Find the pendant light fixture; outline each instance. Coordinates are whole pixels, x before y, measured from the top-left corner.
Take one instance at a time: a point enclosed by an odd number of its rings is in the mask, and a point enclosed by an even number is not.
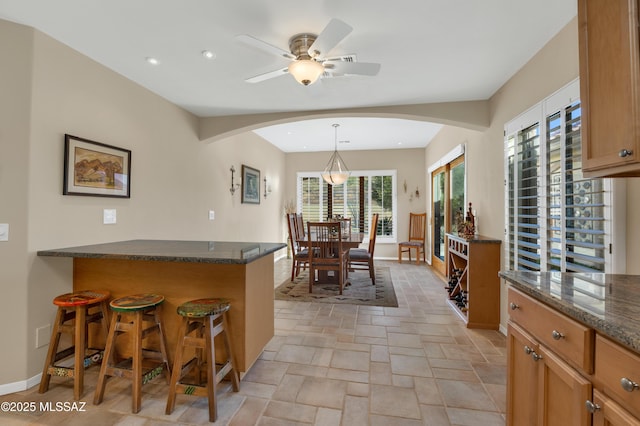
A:
[[[322,176],[325,182],[331,185],[338,185],[344,183],[349,178],[350,174],[343,160],[339,154],[337,148],[337,130],[340,124],[333,124],[335,131],[335,149],[327,164]]]

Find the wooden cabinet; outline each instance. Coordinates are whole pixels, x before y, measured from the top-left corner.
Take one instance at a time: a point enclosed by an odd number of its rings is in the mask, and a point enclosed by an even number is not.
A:
[[[540,341],[574,367],[588,374],[593,373],[594,343],[595,333],[592,329],[583,325],[552,309],[530,297],[513,289],[509,289],[508,292],[510,320],[516,323],[533,335]]]
[[[587,176],[640,176],[640,76],[638,30],[638,0],[616,0],[612,1],[592,0],[578,0],[579,50],[580,77],[582,112],[582,140],[583,170]]]
[[[529,425],[640,426],[640,355],[600,335],[596,335],[595,331],[527,295],[509,286],[508,297],[510,317],[508,324],[507,349],[507,426]]]
[[[596,401],[592,401],[596,404],[594,414],[602,414],[605,418],[613,416],[612,411],[617,415],[621,412],[627,413],[628,417],[640,418],[640,412],[640,367],[640,356],[601,336],[597,336],[595,350],[596,358],[596,366],[594,380],[607,398],[600,397],[607,404],[600,404]],[[617,422],[612,424],[639,424],[637,423],[621,423]]]
[[[640,426],[640,420],[634,417],[614,401],[596,389],[593,392],[593,426]]]
[[[591,424],[591,415],[585,407],[585,402],[592,396],[592,385],[588,380],[533,337],[513,322],[509,322],[508,329],[507,425],[517,426],[524,425],[544,425],[553,426],[576,425],[587,426]]]
[[[531,355],[539,351],[537,343],[532,336],[513,323],[509,321],[507,340],[507,363],[508,367],[507,388],[507,425],[533,426],[537,424],[537,413],[538,403],[537,399],[538,377],[538,364],[533,361]]]
[[[500,281],[498,275],[500,267],[500,247],[501,241],[480,236],[476,236],[472,239],[465,239],[452,234],[447,234],[447,270],[449,303],[452,307],[466,323],[468,328],[498,329],[500,322]]]

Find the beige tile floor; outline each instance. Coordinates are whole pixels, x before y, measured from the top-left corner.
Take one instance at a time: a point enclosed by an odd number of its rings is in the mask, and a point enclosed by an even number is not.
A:
[[[481,426],[504,425],[506,370],[505,336],[496,331],[468,330],[446,305],[443,282],[426,267],[379,260],[377,266],[389,266],[400,307],[392,308],[275,301],[275,335],[259,359],[242,379],[240,393],[232,392],[228,383],[223,383],[218,394],[219,424],[228,425],[476,425]],[[143,387],[142,409],[136,416],[130,413],[130,384],[119,378],[108,383],[104,402],[98,406],[91,404],[98,370],[87,370],[83,412],[36,411],[24,413],[0,413],[0,425],[115,425],[148,426],[177,424],[186,425],[209,424],[206,399],[183,395],[178,397],[174,414],[164,415],[167,385],[161,378]],[[43,395],[37,394],[37,386],[26,391],[0,397],[0,402],[13,401],[32,403],[73,401],[72,382],[54,378],[49,392]],[[281,283],[290,272],[290,264],[285,260],[276,263],[275,283]]]

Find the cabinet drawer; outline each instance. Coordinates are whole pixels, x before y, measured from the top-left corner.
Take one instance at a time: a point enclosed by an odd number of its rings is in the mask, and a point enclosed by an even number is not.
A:
[[[508,291],[509,310],[510,318],[529,332],[549,349],[562,357],[570,364],[588,374],[593,373],[594,331],[590,328],[585,326],[550,308],[530,297],[510,287]]]
[[[640,384],[640,356],[621,346],[603,337],[598,335],[596,339],[595,362],[595,379],[604,389],[605,393],[634,415],[640,417],[640,389],[631,387],[627,391],[622,385],[621,381],[625,379],[631,382]]]

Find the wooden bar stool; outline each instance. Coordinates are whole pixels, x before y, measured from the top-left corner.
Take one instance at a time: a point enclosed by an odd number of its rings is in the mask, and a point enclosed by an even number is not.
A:
[[[217,418],[216,385],[230,374],[234,392],[239,392],[239,380],[228,332],[228,326],[227,313],[230,307],[229,300],[212,298],[192,300],[181,305],[177,309],[177,313],[184,318],[178,332],[177,348],[175,355],[166,409],[166,414],[171,414],[175,408],[176,392],[192,395],[208,397],[209,419],[213,423]],[[222,333],[226,359],[222,364],[216,364],[214,338]],[[184,348],[195,348],[195,356],[183,364]],[[202,372],[206,372],[206,385],[202,384]],[[192,376],[188,376],[192,370],[195,372]],[[189,335],[194,332],[193,336]]]
[[[63,294],[54,298],[53,302],[58,308],[46,359],[39,388],[39,393],[45,393],[49,387],[51,376],[70,377],[74,379],[74,399],[79,400],[82,395],[84,384],[84,370],[89,366],[101,362],[103,355],[103,349],[93,348],[88,348],[88,328],[90,323],[100,322],[106,337],[108,330],[108,315],[107,302],[110,296],[110,292],[85,290],[79,292]],[[66,333],[74,337],[72,346],[62,350],[58,350],[62,333]]]
[[[132,380],[132,413],[139,413],[141,406],[141,390],[142,386],[161,374],[164,370],[168,382],[170,373],[161,319],[161,306],[164,301],[164,296],[153,294],[137,294],[116,299],[110,302],[112,313],[112,318],[105,348],[104,360],[100,371],[93,404],[100,404],[103,398],[106,382],[109,377],[115,376]],[[116,339],[119,335],[129,333],[129,342],[131,346],[131,357],[116,361],[115,352]],[[153,334],[157,334],[160,346],[159,351],[143,347],[143,340]],[[145,329],[143,323],[151,323]]]

